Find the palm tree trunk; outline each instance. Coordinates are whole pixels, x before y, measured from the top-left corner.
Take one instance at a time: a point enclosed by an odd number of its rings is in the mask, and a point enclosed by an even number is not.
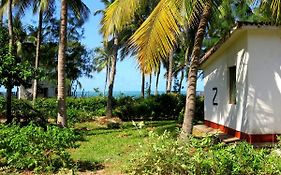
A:
[[[192,132],[193,127],[192,122],[194,117],[195,111],[196,90],[197,77],[199,62],[200,53],[205,32],[211,12],[211,4],[207,3],[204,8],[202,16],[200,20],[199,26],[196,34],[193,51],[192,53],[190,67],[188,77],[188,85],[186,101],[184,117],[184,119],[182,127],[182,131],[180,137],[184,139],[189,135],[193,133]]]
[[[106,67],[106,73],[105,82],[104,89],[103,96],[105,96],[107,87],[108,80],[109,68],[109,63],[107,60]]]
[[[148,93],[149,98],[151,95],[151,90],[152,78],[152,74],[150,74],[149,79]]]
[[[144,98],[145,96],[145,75],[146,74],[142,73],[142,77],[141,88],[141,97]]]
[[[180,79],[178,93],[180,94],[181,93],[182,85],[184,78],[184,70],[185,69],[181,70],[181,78]]]
[[[116,68],[118,52],[118,41],[117,36],[115,33],[114,39],[113,54],[114,54],[111,58],[111,65],[109,81],[108,93],[107,106],[107,111],[106,116],[110,118],[112,117],[113,107],[112,105],[113,101],[113,91],[114,83],[116,72]]]
[[[43,14],[42,10],[39,11],[38,28],[37,39],[36,50],[35,63],[35,67],[36,73],[38,68],[39,67],[39,63],[40,55],[41,54],[40,51],[42,36],[42,28]],[[35,103],[35,101],[37,97],[37,89],[38,83],[37,74],[35,74],[35,77],[33,87],[33,106]]]
[[[67,0],[61,0],[61,12],[60,31],[60,39],[59,43],[58,60],[58,98],[57,96],[58,102],[58,109],[57,124],[62,127],[67,127],[67,123],[66,106],[66,98],[65,79],[65,55],[67,40]]]
[[[8,76],[8,82],[6,88],[7,88],[6,95],[6,111],[7,123],[11,123],[13,119],[12,116],[11,112],[12,104],[12,86],[13,88],[12,81],[12,77],[10,76]],[[13,46],[14,40],[13,31],[12,14],[12,0],[8,0],[8,11],[7,9],[8,17],[8,24],[9,42],[9,55],[12,56],[13,54]]]
[[[158,88],[159,84],[160,70],[161,70],[160,66],[159,66],[156,77],[155,90],[155,96],[158,95]]]
[[[173,72],[173,51],[172,51],[169,57],[169,64],[168,68],[167,83],[167,93],[170,93],[171,91],[172,86]]]

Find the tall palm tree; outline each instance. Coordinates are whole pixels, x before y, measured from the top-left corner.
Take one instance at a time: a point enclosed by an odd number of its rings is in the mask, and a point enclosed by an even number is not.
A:
[[[206,28],[207,27],[209,18],[210,18],[212,5],[211,2],[207,2],[204,6],[203,14],[202,14],[197,32],[195,38],[194,46],[193,51],[191,57],[191,61],[188,76],[188,84],[186,102],[185,108],[184,119],[182,127],[182,131],[180,136],[183,138],[186,138],[186,136],[192,133],[193,126],[192,124],[195,112],[196,92],[196,88],[198,69],[199,65],[200,53],[201,50],[204,37]]]
[[[66,54],[65,54],[67,42],[67,33],[68,11],[68,7],[69,7],[78,19],[84,20],[88,18],[90,12],[87,6],[80,0],[61,0],[60,19],[60,34],[58,54],[58,85],[57,87],[58,93],[57,97],[58,101],[58,109],[57,124],[62,127],[67,127],[66,103],[66,95],[65,76],[65,62]]]
[[[145,75],[142,71],[141,76],[141,97],[144,98],[145,96]]]
[[[159,66],[159,60],[166,58],[170,55],[182,30],[185,29],[186,25],[191,26],[196,24],[200,21],[199,29],[196,36],[192,58],[189,80],[185,114],[185,121],[182,130],[182,136],[185,137],[186,135],[191,133],[192,127],[192,120],[194,116],[194,109],[196,89],[196,82],[198,67],[199,56],[205,31],[210,14],[213,0],[161,0],[150,15],[134,34],[130,40],[131,47],[137,54],[137,58],[141,69],[147,73],[151,72]],[[105,12],[105,17],[103,21],[103,33],[105,38],[109,37],[116,31],[121,31],[129,22],[133,20],[136,12],[144,2],[144,0],[125,0],[121,1],[116,0]],[[204,11],[203,15],[200,14]]]
[[[52,9],[53,5],[56,2],[53,0],[35,0],[34,3],[33,12],[38,12],[38,24],[37,39],[36,46],[35,65],[35,71],[37,71],[39,66],[39,62],[41,53],[42,33],[43,17],[49,9],[49,13],[53,8]],[[38,80],[35,74],[35,78],[33,84],[33,103],[34,105],[37,95]]]
[[[155,90],[154,94],[155,96],[159,94],[158,93],[159,79],[160,75],[161,65],[159,65],[159,66],[156,70],[156,77],[155,86]]]
[[[105,69],[106,71],[104,92],[103,93],[105,97],[105,90],[106,92],[109,77],[110,67],[110,62],[111,54],[108,48],[109,47],[103,46],[105,47],[98,47],[94,49],[95,55],[93,59],[93,70],[99,72],[100,72]]]
[[[170,93],[172,88],[173,74],[174,57],[174,55],[173,50],[169,56],[168,63],[167,81],[167,93]]]
[[[57,85],[58,92],[57,96],[58,102],[58,109],[57,124],[63,127],[67,127],[66,105],[66,100],[65,71],[65,60],[66,56],[65,54],[67,42],[67,28],[68,4],[67,0],[61,0],[60,20],[60,38],[59,42],[58,59],[58,87]]]
[[[12,0],[8,0],[7,12],[8,18],[8,24],[9,42],[9,55],[12,56],[13,56],[13,48],[14,42],[13,27],[13,23],[12,6],[13,2]],[[11,107],[12,91],[12,77],[8,77],[8,81],[6,97],[6,111],[7,123],[11,123],[12,121]]]
[[[148,92],[147,93],[149,98],[151,96],[151,92],[152,78],[152,73],[150,73],[149,76],[148,91],[147,89]]]

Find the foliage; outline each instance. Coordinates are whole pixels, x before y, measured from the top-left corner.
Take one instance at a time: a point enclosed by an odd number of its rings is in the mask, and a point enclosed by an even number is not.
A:
[[[125,97],[118,98],[116,101],[116,104],[114,112],[116,116],[120,117],[121,119],[126,121],[135,120],[148,120],[171,119],[175,119],[178,117],[181,110],[184,106],[185,97],[181,95],[173,94],[162,94],[164,95],[153,96],[145,98],[141,98]]]
[[[175,140],[170,137],[169,133],[165,133],[160,136],[154,133],[150,133],[150,139],[145,144],[141,144],[132,157],[130,163],[127,168],[127,172],[131,174],[163,174],[167,175],[193,174],[236,174],[243,174],[247,175],[260,174],[280,174],[281,170],[280,164],[281,158],[281,154],[274,154],[275,149],[255,149],[254,146],[244,142],[231,144],[217,143],[214,142],[213,138],[209,137],[201,139],[190,137],[184,142]]]
[[[104,97],[92,97],[88,98],[67,98],[67,102],[68,112],[67,110],[68,120],[69,124],[73,124],[79,122],[88,121],[92,119],[96,116],[101,116],[105,115],[106,98]],[[37,99],[35,105],[35,109],[44,113],[47,117],[51,118],[56,119],[57,111],[57,99],[53,98],[49,98],[45,99],[41,98],[43,99]]]
[[[163,94],[161,95],[148,97],[144,99],[145,98],[138,98],[127,96],[123,96],[116,98],[113,102],[113,115],[120,118],[124,121],[139,120],[160,120],[165,119],[182,121],[183,111],[186,97],[182,95],[174,94]],[[93,119],[99,116],[104,116],[106,111],[106,103],[107,97],[98,96],[97,97],[81,98],[67,98],[68,114],[68,119],[71,125],[78,122],[88,121]],[[35,105],[35,109],[46,115],[48,117],[55,119],[57,112],[56,103],[57,105],[57,100],[53,98],[47,99],[37,99]],[[203,97],[197,97],[196,120],[203,120],[204,114],[204,101]]]
[[[29,62],[24,60],[24,58],[20,58],[20,57],[9,54],[9,50],[8,41],[9,41],[7,29],[2,27],[0,29],[0,85],[4,85],[5,87],[9,86],[22,85],[20,84],[26,85],[29,79],[30,81],[33,74],[32,67],[29,63]]]
[[[82,144],[76,149],[71,149],[70,153],[75,161],[83,161],[98,162],[106,165],[103,170],[103,174],[113,175],[118,174],[125,174],[120,172],[124,164],[127,164],[130,154],[136,151],[138,144],[146,144],[145,141],[147,139],[149,130],[153,130],[158,133],[162,133],[166,130],[172,131],[176,131],[176,123],[173,121],[163,121],[141,122],[126,122],[122,123],[121,129],[109,129],[104,125],[100,125],[100,122],[93,122],[78,123],[75,127],[83,132],[87,136],[85,141],[79,142]]]
[[[46,115],[42,112],[33,108],[29,101],[25,100],[12,99],[12,108],[11,110],[13,118],[18,122],[19,122],[23,125],[27,125],[28,123],[33,122],[33,123],[41,126],[45,126],[47,124],[46,117],[48,115]],[[6,107],[5,99],[2,97],[0,97],[0,116],[4,116],[6,112],[6,110],[5,105]]]
[[[195,117],[193,122],[204,121],[204,97],[202,96],[197,96],[196,98],[196,102]],[[184,113],[185,111],[184,110],[185,108],[183,107],[179,115],[178,119],[178,123],[182,124],[183,123]]]
[[[1,139],[0,144],[0,165],[6,167],[10,169],[23,170],[33,170],[37,172],[48,171],[55,171],[62,167],[70,167],[71,163],[70,154],[64,149],[68,148],[75,147],[75,141],[81,137],[71,129],[63,129],[56,126],[47,126],[46,130],[31,123],[25,127],[21,127],[17,125],[13,124],[9,125],[0,125],[0,135]]]

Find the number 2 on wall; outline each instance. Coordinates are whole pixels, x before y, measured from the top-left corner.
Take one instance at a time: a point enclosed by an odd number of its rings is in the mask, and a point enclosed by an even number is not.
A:
[[[216,100],[218,89],[219,88],[215,87],[212,89],[214,92],[213,101],[213,105],[215,106],[219,105],[217,104],[219,103],[215,102]]]

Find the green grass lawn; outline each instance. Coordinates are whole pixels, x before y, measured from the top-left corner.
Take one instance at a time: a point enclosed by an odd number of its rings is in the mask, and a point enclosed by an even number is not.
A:
[[[153,131],[158,133],[162,133],[166,130],[171,132],[175,137],[177,134],[177,129],[175,121],[158,121],[156,122],[145,122],[141,128],[140,125],[143,124],[139,122],[134,125],[133,126],[133,122],[127,122],[123,124],[121,129],[108,129],[104,126],[99,125],[95,122],[89,122],[77,124],[75,127],[83,133],[85,140],[79,142],[80,146],[75,149],[71,149],[70,152],[72,157],[75,161],[86,162],[89,164],[101,165],[98,168],[103,169],[103,174],[120,174],[123,165],[125,165],[129,158],[129,155],[134,152],[136,148],[139,144],[143,144],[150,131]]]

